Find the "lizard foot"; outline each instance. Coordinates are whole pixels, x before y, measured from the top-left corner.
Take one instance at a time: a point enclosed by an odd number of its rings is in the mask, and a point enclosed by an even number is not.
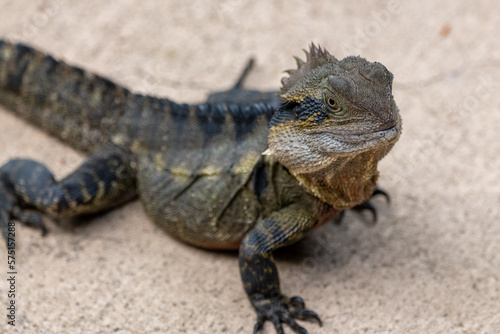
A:
[[[371,224],[375,224],[377,221],[377,211],[375,207],[371,202],[372,198],[379,195],[385,197],[387,202],[390,203],[390,197],[388,193],[382,189],[376,188],[372,195],[367,201],[356,206],[350,209],[358,213],[365,211],[369,211],[372,216],[372,220]],[[345,214],[345,210],[340,212],[340,214],[332,221],[337,225],[341,224]]]
[[[386,198],[387,203],[390,203],[390,197],[388,193],[381,189],[378,188],[377,187],[371,196],[367,201],[352,208],[351,210],[358,212],[369,211],[372,215],[372,224],[375,224],[377,221],[377,211],[374,205],[369,201],[376,196],[380,195]]]
[[[41,216],[35,213],[28,212],[24,211],[17,205],[15,197],[9,190],[9,187],[6,186],[6,183],[0,180],[0,229],[3,237],[5,241],[7,241],[9,224],[12,219],[15,219],[23,223],[37,227],[41,230],[42,236],[47,233],[47,229],[42,221]]]
[[[270,320],[273,324],[278,334],[284,334],[282,323],[286,323],[295,333],[306,334],[309,332],[305,329],[296,323],[295,319],[302,320],[316,321],[322,327],[322,321],[316,313],[310,310],[305,309],[305,304],[302,298],[296,296],[289,298],[279,293],[267,297],[262,294],[257,294],[251,297],[252,304],[256,310],[258,318],[254,330],[254,334],[257,334],[262,328],[265,321]]]

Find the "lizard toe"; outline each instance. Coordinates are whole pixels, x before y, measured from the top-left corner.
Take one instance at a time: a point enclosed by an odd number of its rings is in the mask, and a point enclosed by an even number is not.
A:
[[[22,209],[15,205],[12,209],[12,216],[16,219],[23,223],[34,226],[35,227],[39,229],[40,229],[42,236],[46,235],[48,231],[40,215],[32,212],[23,211]]]
[[[300,320],[313,321],[317,322],[320,327],[323,325],[322,321],[316,312],[309,310],[305,310],[297,309],[292,311],[292,313],[293,317]]]

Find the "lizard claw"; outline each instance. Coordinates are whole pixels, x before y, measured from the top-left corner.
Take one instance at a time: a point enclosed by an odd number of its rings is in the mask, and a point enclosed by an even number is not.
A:
[[[374,197],[374,196],[381,195],[386,198],[387,203],[390,203],[390,195],[385,191],[381,189],[377,188],[376,188],[371,197],[370,198],[370,199]]]
[[[305,309],[305,304],[302,298],[296,296],[288,298],[280,294],[267,297],[261,294],[251,297],[251,301],[257,313],[257,321],[254,327],[254,334],[257,334],[262,328],[265,321],[268,320],[272,322],[278,334],[284,334],[282,323],[286,323],[295,333],[304,334],[309,333],[306,329],[297,324],[296,319],[300,320],[315,321],[322,327],[322,322],[317,313]]]
[[[296,309],[292,311],[292,316],[300,320],[316,321],[321,328],[323,324],[322,321],[317,313],[313,311],[304,309],[302,310]]]
[[[351,209],[352,210],[357,212],[368,211],[372,214],[372,222],[370,223],[375,224],[377,221],[377,210],[373,204],[371,204],[371,199],[375,197],[376,196],[380,195],[386,198],[387,203],[390,203],[390,197],[388,193],[382,189],[376,188],[369,199],[365,202],[356,206]]]
[[[377,221],[377,210],[375,206],[371,203],[371,199],[379,195],[384,196],[388,204],[390,201],[390,197],[388,193],[382,189],[376,188],[369,199],[365,202],[358,205],[350,209],[359,213],[365,211],[369,211],[372,216],[372,220],[371,224],[375,224]],[[341,223],[344,217],[345,211],[341,211],[339,215],[335,218],[333,222],[338,225]]]
[[[264,317],[261,313],[257,313],[257,321],[254,327],[254,329],[253,333],[256,334],[262,329],[264,322]]]
[[[369,211],[372,215],[372,224],[375,224],[377,221],[377,215],[376,208],[368,201],[354,207],[352,210],[358,212]]]

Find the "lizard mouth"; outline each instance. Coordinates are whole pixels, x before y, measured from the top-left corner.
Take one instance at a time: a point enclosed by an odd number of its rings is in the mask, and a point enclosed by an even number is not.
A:
[[[373,132],[369,133],[357,134],[350,134],[338,136],[335,136],[337,140],[347,143],[357,143],[377,141],[382,141],[391,142],[395,140],[399,137],[399,130],[398,123],[386,129]]]
[[[384,139],[390,141],[397,139],[399,135],[400,131],[400,127],[399,123],[395,122],[388,127],[384,129],[371,132],[366,132],[362,133],[358,132],[337,133],[333,133],[329,131],[325,131],[323,130],[310,132],[314,135],[327,136],[339,142],[352,143],[359,143],[366,142],[374,140]]]
[[[393,144],[397,141],[400,135],[401,129],[400,123],[396,123],[386,129],[362,134],[353,133],[349,134],[337,134],[323,131],[315,134],[323,137],[323,140],[318,140],[324,144],[317,148],[324,153],[347,154],[355,152],[361,152],[372,149],[375,147],[385,146]]]

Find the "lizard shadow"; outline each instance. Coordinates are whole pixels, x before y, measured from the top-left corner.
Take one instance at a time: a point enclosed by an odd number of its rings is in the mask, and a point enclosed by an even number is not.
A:
[[[369,247],[373,247],[373,244],[366,244],[362,238],[365,236],[369,237],[370,231],[374,223],[369,223],[362,217],[348,213],[345,218],[341,223],[330,222],[308,234],[305,238],[294,244],[279,249],[274,252],[275,257],[278,261],[286,263],[308,265],[314,263],[320,263],[329,267],[342,267],[347,265],[355,254],[375,251]]]
[[[369,227],[373,224],[363,223],[364,219],[358,214],[348,212],[340,224],[331,222],[311,232],[303,239],[296,243],[275,250],[273,254],[277,262],[285,266],[299,266],[306,271],[312,272],[313,275],[319,273],[318,268],[326,269],[330,271],[347,266],[355,256],[359,256],[363,259],[367,258],[369,254],[375,252],[377,247],[381,247],[378,241],[371,242],[366,239],[378,240],[377,232]],[[74,234],[85,234],[95,229],[102,229],[101,224],[113,210],[108,210],[102,212],[69,218],[49,219],[54,227],[65,233]],[[218,256],[234,259],[238,257],[238,250],[209,250],[193,246],[192,247],[203,252],[209,252]],[[172,242],[183,242],[172,237]]]

